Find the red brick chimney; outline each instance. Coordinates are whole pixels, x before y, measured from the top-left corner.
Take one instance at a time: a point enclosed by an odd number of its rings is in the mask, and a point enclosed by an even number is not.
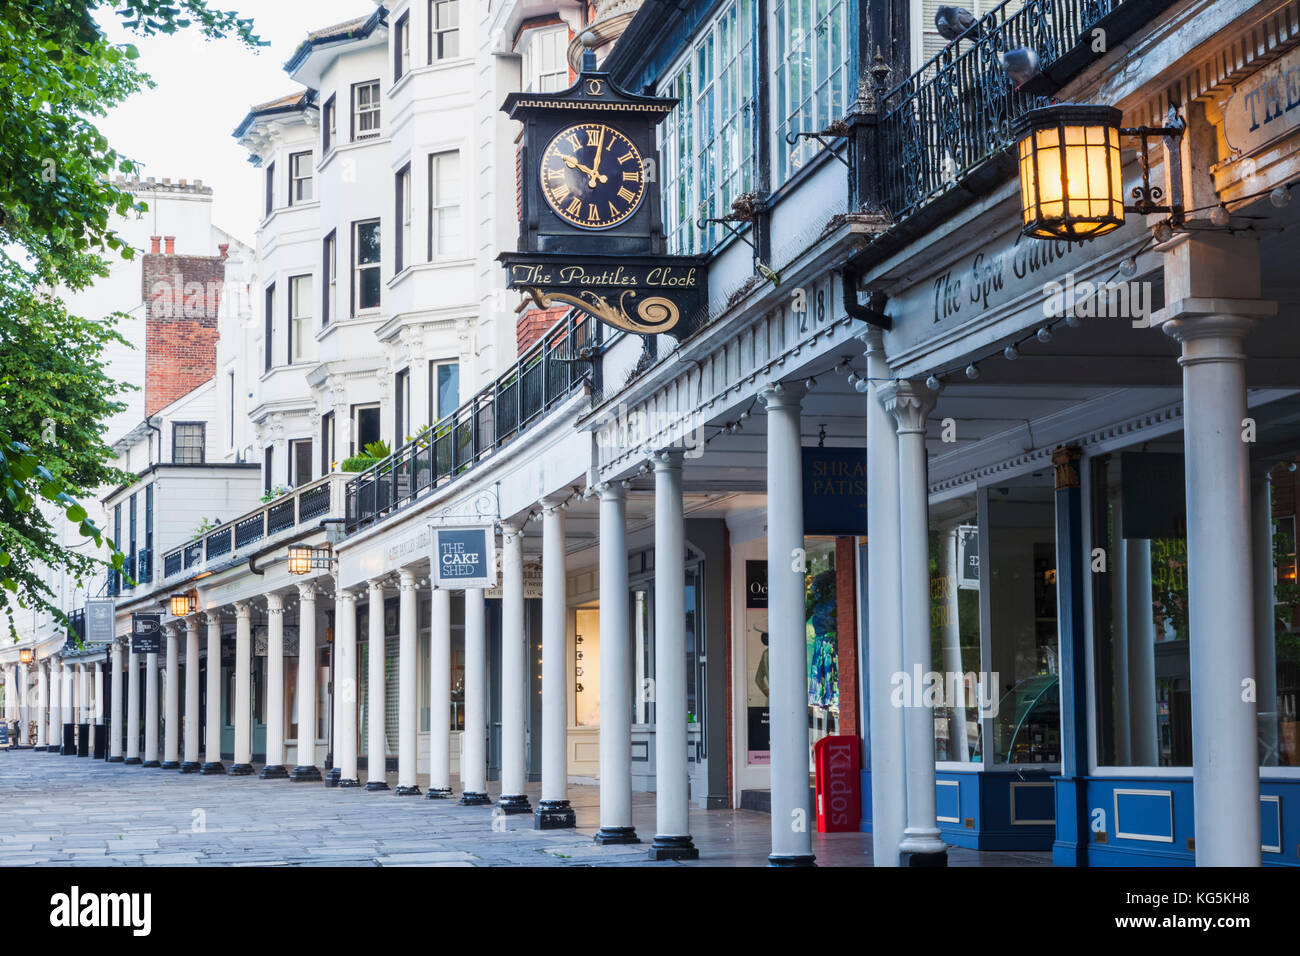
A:
[[[151,254],[159,254],[161,250],[160,248],[161,236],[151,236]]]
[[[216,369],[217,320],[225,274],[225,256],[195,256],[175,254],[175,236],[166,236],[163,254],[158,252],[158,237],[151,237],[152,252],[142,257],[142,298],[146,307],[145,382],[145,413],[148,417],[213,378]]]

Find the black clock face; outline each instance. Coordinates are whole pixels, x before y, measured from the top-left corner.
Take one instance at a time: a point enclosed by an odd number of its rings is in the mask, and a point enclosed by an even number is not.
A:
[[[629,138],[613,127],[600,123],[582,123],[561,130],[550,142],[543,153],[540,168],[541,188],[547,202],[561,219],[579,228],[591,230],[607,229],[624,222],[637,210],[645,194],[644,169],[641,155]]]

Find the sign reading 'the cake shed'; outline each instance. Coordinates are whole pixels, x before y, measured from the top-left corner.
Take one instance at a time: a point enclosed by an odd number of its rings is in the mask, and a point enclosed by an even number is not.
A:
[[[493,588],[497,582],[494,564],[494,534],[491,526],[440,528],[434,530],[433,569],[435,587],[451,589],[478,588]]]

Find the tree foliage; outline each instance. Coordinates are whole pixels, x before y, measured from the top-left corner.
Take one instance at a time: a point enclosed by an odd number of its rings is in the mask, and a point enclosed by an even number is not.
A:
[[[105,347],[122,340],[115,327],[119,316],[76,316],[67,311],[57,291],[83,289],[108,272],[107,256],[133,259],[134,252],[112,228],[113,218],[145,212],[145,206],[112,180],[138,172],[137,165],[111,148],[96,122],[126,97],[150,84],[133,44],[111,44],[95,17],[110,12],[139,37],[169,34],[191,26],[209,39],[233,38],[250,47],[262,45],[249,20],[209,8],[205,0],[29,0],[0,4],[0,492],[0,606],[15,637],[14,605],[45,610],[67,623],[42,575],[45,566],[71,575],[83,584],[106,566],[122,570],[123,556],[77,501],[101,487],[130,480],[115,467],[104,437],[105,420],[123,407],[118,398],[127,387],[111,379],[104,362]],[[79,546],[63,546],[58,530],[36,504],[44,499],[86,538]]]

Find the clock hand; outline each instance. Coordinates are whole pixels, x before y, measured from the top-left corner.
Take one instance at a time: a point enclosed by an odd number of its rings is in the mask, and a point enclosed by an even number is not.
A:
[[[597,147],[597,151],[589,175],[589,188],[595,188],[598,178],[602,183],[608,181],[606,176],[598,174],[597,170],[600,168],[606,129],[602,127]]]
[[[602,183],[608,182],[608,177],[603,174],[597,174],[595,170],[577,162],[575,157],[561,156],[566,166],[571,169],[576,169],[587,174],[590,177],[589,184],[593,188],[597,179]]]

